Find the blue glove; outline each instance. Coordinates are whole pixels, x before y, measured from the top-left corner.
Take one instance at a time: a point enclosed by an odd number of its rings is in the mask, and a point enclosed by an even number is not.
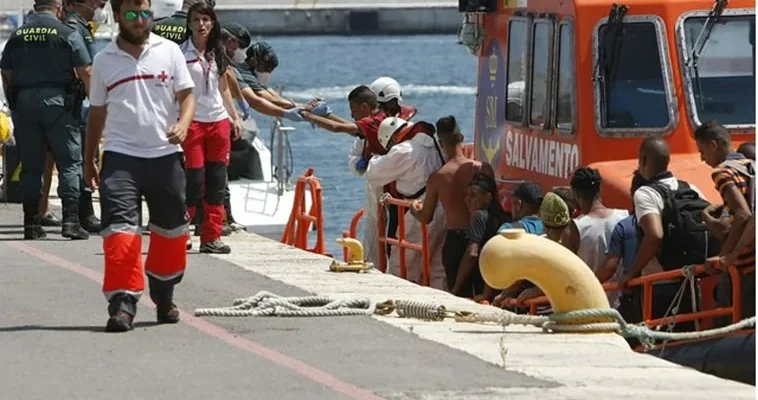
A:
[[[329,107],[326,101],[321,101],[310,111],[314,114],[320,116],[327,116],[333,113],[332,112],[332,111]]]
[[[244,99],[239,99],[238,98],[237,103],[242,113],[242,119],[243,121],[248,119],[250,115],[250,109],[247,103]]]
[[[367,169],[369,160],[365,158],[362,158],[356,162],[356,170],[363,172],[364,171]]]
[[[295,107],[297,108],[292,108],[284,111],[283,118],[285,118],[291,121],[296,122],[300,122],[305,121],[303,117],[298,113],[304,109],[301,107]]]

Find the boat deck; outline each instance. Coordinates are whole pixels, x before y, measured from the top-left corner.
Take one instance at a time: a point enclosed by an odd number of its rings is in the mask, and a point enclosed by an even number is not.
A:
[[[183,311],[181,324],[174,326],[155,325],[151,304],[141,304],[135,331],[112,336],[101,332],[108,314],[100,289],[102,274],[102,242],[98,237],[76,242],[62,240],[54,229],[45,241],[22,242],[20,205],[0,204],[0,299],[5,306],[0,318],[0,348],[6,372],[0,376],[4,397],[29,399],[136,398],[197,399],[474,399],[670,399],[755,398],[755,387],[713,377],[649,356],[633,353],[619,336],[612,334],[590,335],[546,334],[535,328],[516,326],[506,328],[450,322],[427,322],[375,316],[305,318],[245,317],[191,317],[194,308],[229,306],[234,298],[251,296],[262,290],[285,296],[312,294],[335,296],[365,296],[374,300],[409,299],[438,302],[455,311],[461,309],[486,311],[490,308],[381,273],[354,274],[326,272],[332,259],[294,249],[256,235],[238,233],[224,239],[234,249],[231,255],[210,256],[190,251],[188,271],[176,294],[176,302]]]

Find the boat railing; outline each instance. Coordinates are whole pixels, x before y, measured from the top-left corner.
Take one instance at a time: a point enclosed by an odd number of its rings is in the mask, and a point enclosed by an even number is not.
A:
[[[319,181],[314,174],[313,168],[309,168],[304,174],[297,179],[292,210],[281,239],[282,243],[302,249],[311,252],[319,254],[325,254],[326,250],[324,236],[324,220],[322,206],[322,189]],[[308,247],[309,232],[313,225],[316,229],[316,241],[313,247]],[[306,210],[306,190],[310,193],[311,199],[311,203],[310,208]]]
[[[387,272],[387,259],[385,246],[397,247],[399,251],[399,271],[401,279],[407,279],[407,271],[406,250],[419,251],[422,257],[422,286],[429,286],[430,282],[430,271],[431,255],[429,249],[428,228],[427,224],[421,223],[421,243],[415,243],[411,242],[406,239],[406,211],[414,204],[408,200],[403,200],[387,197],[381,201],[378,207],[378,215],[377,222],[379,249],[378,248],[379,262],[379,269],[383,272]],[[385,206],[393,206],[397,207],[398,222],[397,233],[397,238],[391,238],[386,236],[386,217]]]
[[[272,121],[270,133],[270,150],[276,154],[276,161],[272,158],[271,166],[272,174],[277,180],[277,194],[280,198],[288,188],[292,172],[294,169],[294,163],[292,151],[289,140],[289,132],[296,130],[294,126],[285,126],[281,117],[274,117]],[[279,84],[275,89],[281,96],[284,92],[284,86]]]
[[[281,118],[278,117],[273,119],[271,127],[271,142],[276,144],[274,150],[276,154],[276,161],[271,161],[272,175],[276,178],[277,184],[277,196],[281,197],[287,189],[290,177],[290,165],[286,162],[285,149],[289,147],[288,132],[296,130],[290,126],[284,126]]]
[[[653,328],[679,323],[704,321],[698,328],[706,329],[712,326],[712,318],[730,316],[733,323],[740,322],[742,313],[741,304],[742,289],[741,284],[741,272],[733,265],[719,269],[728,272],[732,283],[732,306],[716,308],[712,289],[720,276],[708,276],[700,280],[699,285],[702,298],[700,302],[701,308],[706,305],[709,309],[700,311],[696,311],[653,319],[653,288],[655,283],[662,282],[684,277],[693,279],[708,272],[704,265],[683,267],[679,269],[646,275],[628,281],[627,288],[642,286],[643,290],[642,299],[642,320],[648,327]],[[550,304],[550,300],[545,295],[520,302],[515,299],[507,299],[504,304],[508,307],[528,307],[529,314],[536,315],[538,306],[545,306]],[[618,283],[610,282],[603,284],[603,289],[607,292],[619,290]]]

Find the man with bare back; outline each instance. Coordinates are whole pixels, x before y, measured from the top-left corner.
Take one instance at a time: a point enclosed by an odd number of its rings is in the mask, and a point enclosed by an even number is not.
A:
[[[443,208],[446,220],[446,234],[442,252],[442,261],[445,269],[449,290],[453,290],[458,272],[459,265],[468,244],[467,233],[471,223],[471,216],[465,201],[466,189],[471,181],[472,177],[478,173],[495,176],[490,165],[466,158],[463,154],[462,145],[464,138],[453,116],[446,116],[437,121],[436,126],[438,139],[447,162],[427,179],[426,194],[422,208],[412,207],[411,214],[422,223],[429,223],[433,218],[439,201]],[[456,294],[467,297],[474,296],[464,291]]]

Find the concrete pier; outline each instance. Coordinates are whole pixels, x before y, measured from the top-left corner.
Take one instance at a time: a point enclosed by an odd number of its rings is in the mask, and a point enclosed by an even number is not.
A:
[[[224,239],[234,249],[231,255],[208,256],[191,251],[185,280],[177,287],[176,302],[183,311],[181,324],[174,326],[155,326],[153,309],[144,294],[135,331],[114,336],[101,333],[107,314],[100,288],[103,267],[102,242],[98,236],[86,241],[61,240],[56,228],[50,230],[47,240],[20,242],[21,206],[0,204],[0,300],[5,306],[0,318],[0,350],[7,373],[0,375],[0,385],[6,398],[41,399],[121,398],[212,399],[467,399],[471,400],[520,399],[754,399],[755,387],[710,376],[654,357],[635,353],[616,334],[546,334],[535,328],[519,326],[501,327],[451,322],[432,322],[377,316],[302,318],[253,317],[192,317],[194,308],[230,306],[235,298],[251,296],[262,290],[285,296],[299,296],[307,293],[340,297],[367,297],[374,300],[409,299],[439,303],[452,310],[491,311],[487,307],[378,272],[359,274],[326,272],[332,259],[301,251],[255,235],[238,233]]]

